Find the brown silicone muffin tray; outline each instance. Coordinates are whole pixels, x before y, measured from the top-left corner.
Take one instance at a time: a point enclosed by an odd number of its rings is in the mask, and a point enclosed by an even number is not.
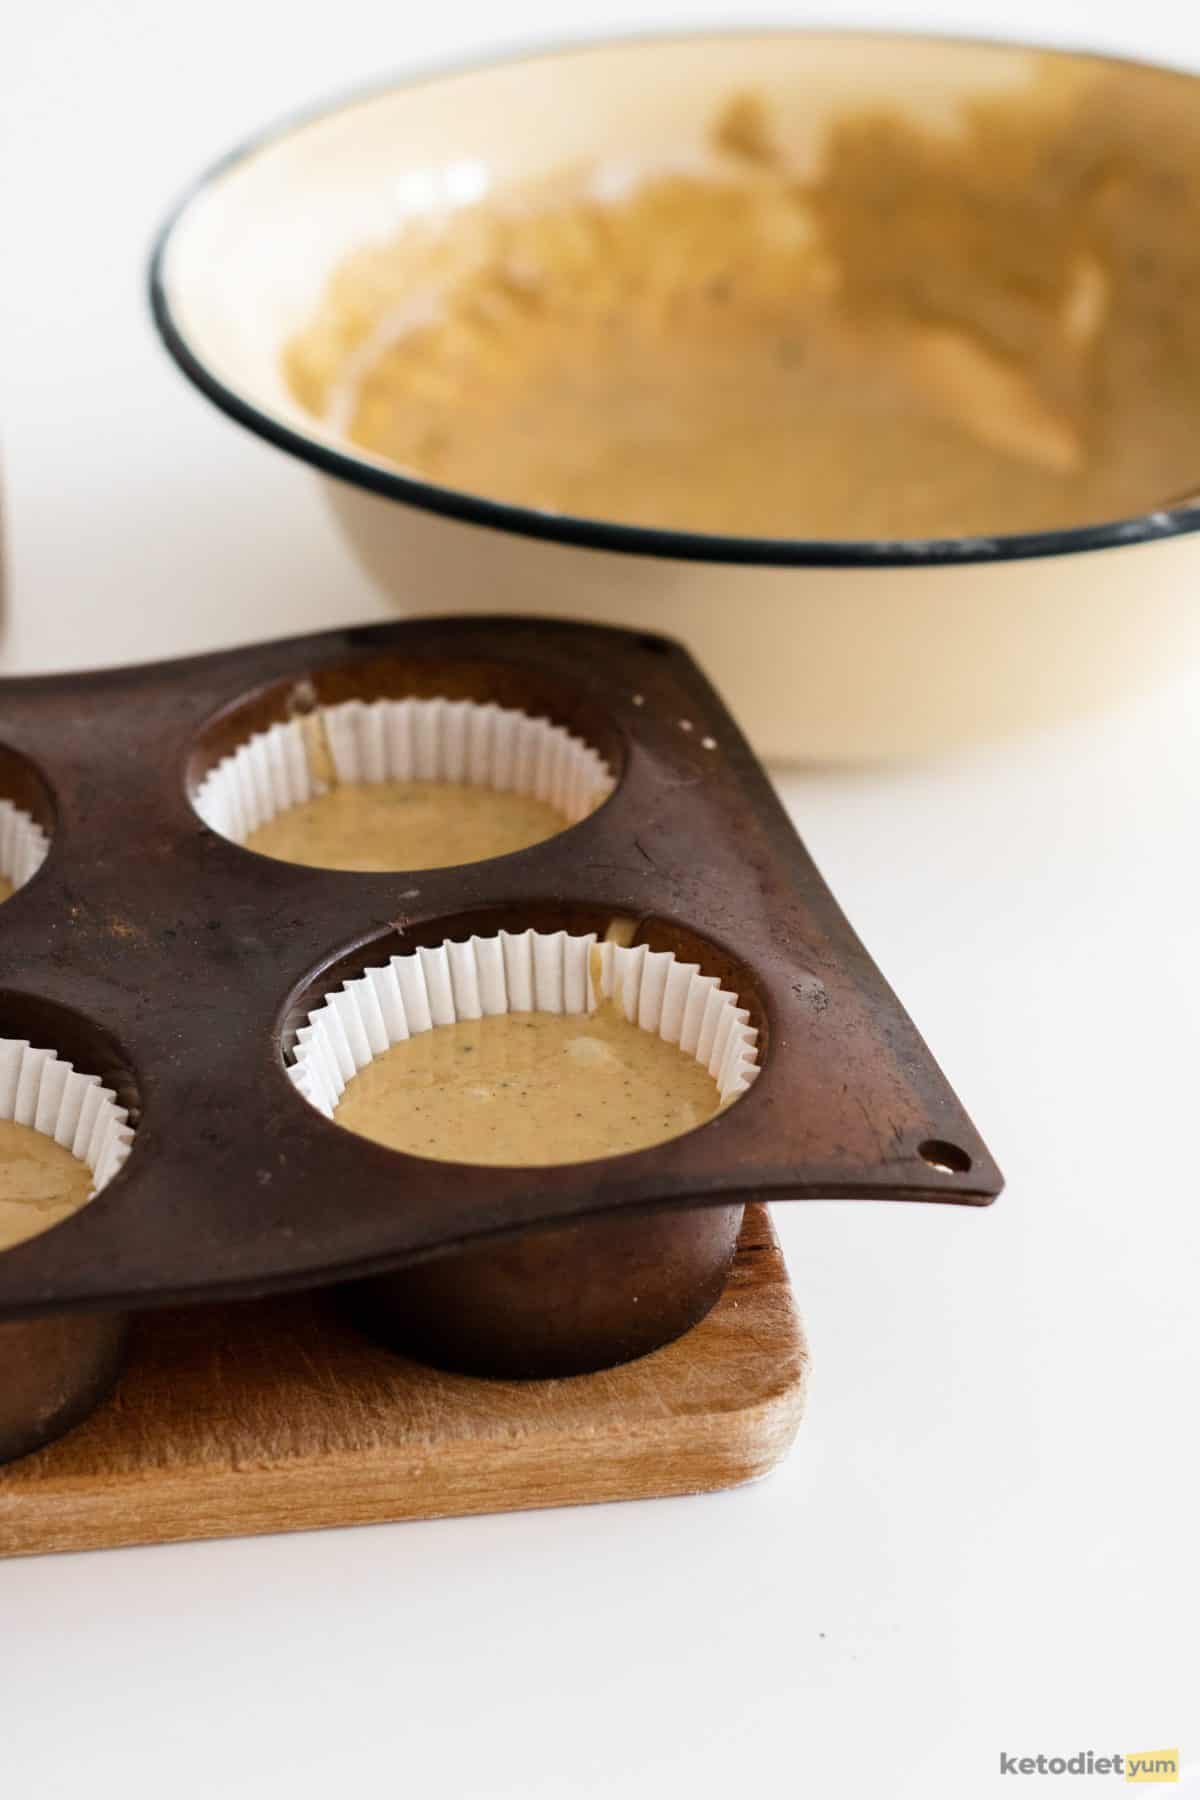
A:
[[[92,1203],[55,1228],[0,1255],[0,1320],[113,1312],[353,1281],[376,1330],[402,1315],[435,1357],[498,1373],[514,1308],[536,1303],[530,1374],[633,1355],[683,1328],[713,1300],[746,1200],[836,1197],[987,1203],[1002,1185],[994,1163],[932,1057],[823,884],[744,738],[682,647],[656,636],[520,618],[422,619],[298,638],[205,657],[98,673],[0,681],[0,790],[51,832],[47,862],[0,910],[0,1034],[51,1047],[116,1090],[138,1129],[129,1162]],[[479,1167],[414,1159],[351,1135],[320,1115],[290,1084],[284,1059],[311,1005],[345,978],[414,948],[503,929],[602,931],[615,915],[639,921],[638,941],[676,951],[736,991],[759,1030],[761,1073],[747,1094],[696,1132],[643,1151],[593,1163],[534,1169]],[[212,832],[189,799],[211,766],[254,732],[316,704],[387,696],[472,698],[547,716],[599,750],[616,776],[616,790],[592,816],[540,845],[480,864],[396,874],[338,873],[265,859]],[[602,1304],[607,1267],[629,1261],[628,1221],[691,1220],[694,1233],[648,1249],[636,1271],[614,1274],[623,1294],[659,1273],[661,1320],[641,1339]],[[472,1344],[435,1341],[456,1293],[479,1327]],[[579,1246],[567,1277],[562,1246]]]

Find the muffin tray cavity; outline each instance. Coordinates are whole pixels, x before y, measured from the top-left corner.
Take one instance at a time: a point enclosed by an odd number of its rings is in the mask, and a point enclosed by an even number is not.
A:
[[[654,636],[520,618],[422,620],[299,638],[213,656],[105,672],[0,682],[0,796],[49,836],[49,852],[0,907],[0,1036],[25,1040],[102,1082],[128,1117],[127,1156],[91,1202],[52,1229],[0,1254],[0,1319],[136,1308],[381,1277],[448,1250],[480,1251],[487,1239],[681,1209],[739,1209],[747,1199],[868,1198],[986,1203],[1001,1186],[997,1168],[921,1039],[833,901],[729,713],[681,647]],[[634,946],[673,953],[733,994],[757,1037],[758,1078],[706,1126],[664,1144],[603,1161],[529,1169],[432,1162],[387,1149],[338,1128],[302,1091],[291,1069],[299,1035],[325,998],[399,956],[502,933],[603,934],[614,917],[635,922]],[[354,874],[272,860],[239,845],[257,814],[305,798],[296,722],[347,705],[329,739],[369,781],[393,754],[433,776],[509,780],[522,755],[542,756],[523,791],[556,796],[571,822],[558,835],[511,854],[453,868]],[[591,811],[579,796],[588,769],[597,782]],[[513,712],[554,727],[513,725]]]

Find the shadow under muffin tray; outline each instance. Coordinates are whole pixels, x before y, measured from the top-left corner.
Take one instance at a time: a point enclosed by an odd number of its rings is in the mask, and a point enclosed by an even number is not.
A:
[[[508,1254],[515,1269],[539,1234],[550,1256],[587,1222],[589,1267],[626,1221],[646,1226],[701,1207],[717,1238],[748,1198],[866,1197],[987,1202],[1001,1185],[994,1163],[923,1043],[827,892],[738,729],[686,653],[665,639],[526,619],[450,619],[369,627],[148,667],[0,683],[0,737],[45,790],[56,826],[45,866],[0,912],[0,988],[16,1002],[64,1007],[102,1033],[139,1095],[138,1137],[126,1166],[93,1202],[49,1233],[0,1255],[0,1319],[146,1306],[377,1277],[426,1265],[465,1286],[472,1270]],[[433,1164],[360,1139],[325,1120],[292,1086],[285,1060],[313,1000],[391,955],[506,929],[600,933],[618,915],[638,922],[639,940],[697,962],[740,997],[762,1034],[763,1071],[746,1096],[699,1130],[627,1156],[533,1169]],[[201,821],[190,798],[216,763],[247,738],[307,708],[399,694],[491,703],[546,717],[595,749],[614,774],[614,793],[600,808],[552,839],[486,863],[395,874],[330,872],[249,854]]]

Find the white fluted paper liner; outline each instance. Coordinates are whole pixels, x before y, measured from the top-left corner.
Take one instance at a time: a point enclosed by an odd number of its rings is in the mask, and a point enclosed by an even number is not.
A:
[[[9,799],[0,799],[0,873],[17,889],[26,883],[43,863],[48,853],[49,843],[46,832],[29,814],[17,807]]]
[[[127,1159],[134,1135],[126,1110],[118,1104],[115,1093],[102,1085],[98,1076],[80,1073],[50,1049],[32,1047],[28,1041],[0,1037],[0,1118],[30,1127],[54,1139],[56,1143],[87,1164],[94,1175],[90,1198],[109,1182]]]
[[[612,775],[599,753],[558,725],[493,703],[409,698],[346,702],[320,710],[338,781],[344,783],[380,783],[391,780],[437,780],[517,793],[547,802],[571,825],[586,817],[612,789]],[[303,720],[294,718],[254,735],[210,771],[194,795],[195,809],[213,830],[239,843],[281,813],[326,791],[306,756]]]
[[[626,1019],[672,1043],[704,1065],[717,1083],[722,1105],[745,1092],[757,1075],[757,1034],[737,996],[671,953],[601,943],[599,996],[593,985],[590,954],[597,935],[544,934],[531,930],[422,948],[370,969],[325,998],[300,1029],[289,1074],[296,1088],[312,1105],[331,1118],[349,1080],[376,1057],[410,1036],[458,1021],[509,1012],[541,1011],[584,1015],[594,1010],[601,996],[614,1001]]]

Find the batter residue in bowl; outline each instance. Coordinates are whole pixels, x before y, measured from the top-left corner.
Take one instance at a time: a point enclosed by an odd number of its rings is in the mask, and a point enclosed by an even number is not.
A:
[[[412,1036],[369,1063],[349,1083],[333,1117],[344,1127],[390,1147],[436,1160],[514,1166],[564,1164],[636,1150],[681,1135],[713,1115],[721,1106],[717,1084],[703,1065],[654,1033],[630,1023],[612,1005],[604,1005],[592,1014],[513,1013],[463,1021]]]
[[[433,239],[415,228],[390,245],[367,248],[335,273],[317,319],[286,349],[286,375],[300,400],[363,448],[437,484],[527,506],[638,524],[750,535],[901,538],[996,534],[1064,527],[1152,510],[1196,483],[1200,360],[1192,297],[1200,287],[1200,125],[1186,81],[1122,66],[1049,60],[1028,92],[983,96],[964,108],[961,131],[930,128],[899,110],[847,115],[830,130],[818,173],[798,175],[774,149],[770,121],[751,99],[736,99],[715,127],[709,169],[652,175],[610,199],[592,189],[555,205],[467,209]]]

